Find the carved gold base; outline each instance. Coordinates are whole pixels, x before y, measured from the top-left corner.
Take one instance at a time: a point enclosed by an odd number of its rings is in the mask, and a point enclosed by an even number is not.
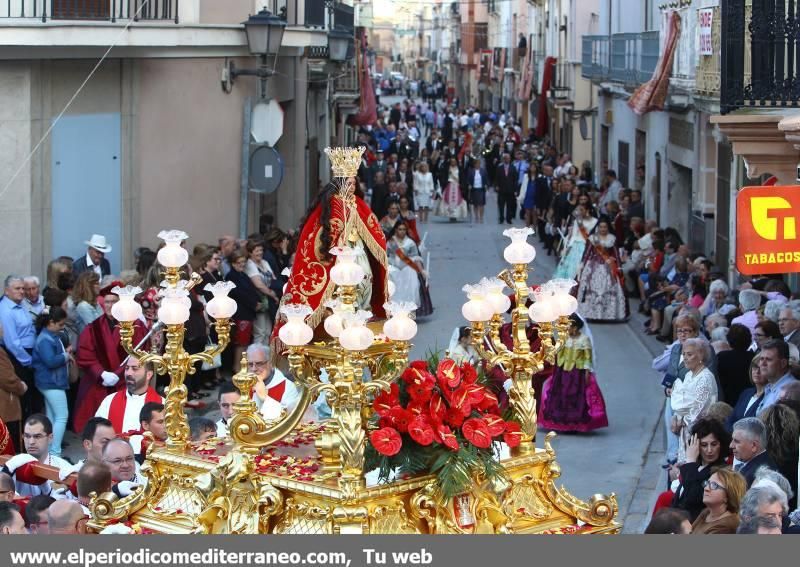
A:
[[[235,451],[221,457],[177,453],[167,448],[153,448],[142,471],[148,478],[148,487],[124,499],[106,493],[93,501],[90,527],[98,531],[110,523],[127,522],[158,533],[206,533],[361,534],[584,533],[618,533],[622,526],[614,520],[619,512],[615,496],[594,495],[588,502],[577,499],[555,483],[561,472],[548,436],[544,448],[527,455],[513,456],[503,461],[510,481],[492,485],[478,478],[473,491],[448,502],[438,501],[435,495],[436,478],[430,475],[367,487],[347,501],[337,486],[335,475],[323,474],[313,482],[267,473],[256,474],[252,457]]]

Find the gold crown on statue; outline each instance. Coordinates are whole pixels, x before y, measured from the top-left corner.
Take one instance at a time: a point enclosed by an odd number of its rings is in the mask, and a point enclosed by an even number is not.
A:
[[[355,177],[361,164],[361,159],[366,147],[361,146],[355,148],[345,147],[326,148],[325,151],[329,158],[334,177],[348,178]]]

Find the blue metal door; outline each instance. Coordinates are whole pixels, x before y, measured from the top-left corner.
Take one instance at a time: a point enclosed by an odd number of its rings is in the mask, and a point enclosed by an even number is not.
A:
[[[77,258],[85,254],[86,248],[84,242],[94,234],[104,235],[114,250],[106,257],[110,261],[112,273],[119,274],[122,247],[121,236],[121,191],[120,146],[121,119],[119,113],[64,116],[52,131],[52,248],[54,258],[63,255]]]

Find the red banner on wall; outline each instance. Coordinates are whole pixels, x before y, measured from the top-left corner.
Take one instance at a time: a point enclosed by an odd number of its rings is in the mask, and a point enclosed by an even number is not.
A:
[[[798,217],[800,217],[800,186],[762,186],[760,187],[745,187],[737,194],[736,265],[740,273],[747,275],[790,273],[800,272],[800,240],[798,236]]]

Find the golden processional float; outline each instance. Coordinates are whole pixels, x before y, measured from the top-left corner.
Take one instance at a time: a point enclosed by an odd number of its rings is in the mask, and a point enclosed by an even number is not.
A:
[[[464,467],[450,456],[476,448],[455,438],[448,426],[438,426],[438,445],[422,432],[430,447],[411,448],[411,460],[434,447],[450,446],[451,452],[438,461],[452,464],[467,479],[465,491],[455,495],[442,492],[443,470],[433,475],[423,460],[413,474],[383,470],[380,476],[366,469],[367,454],[381,426],[376,419],[376,398],[395,394],[409,367],[410,341],[416,333],[416,324],[409,315],[415,305],[387,303],[388,319],[382,324],[368,321],[370,314],[357,308],[356,289],[366,275],[349,248],[338,248],[330,276],[337,287],[324,326],[327,338],[318,341],[305,320],[312,310],[306,305],[284,305],[281,309],[287,320],[279,334],[286,347],[285,361],[302,394],[297,406],[265,419],[250,396],[257,376],[248,372],[245,359],[232,381],[242,394],[229,425],[230,438],[191,443],[185,408],[187,397],[186,379],[199,361],[210,362],[230,341],[230,319],[236,310],[235,301],[227,296],[232,284],[223,281],[207,288],[215,295],[206,308],[218,336],[218,343],[195,355],[183,350],[184,324],[189,318],[188,291],[201,281],[197,273],[182,281],[180,272],[189,257],[180,244],[188,235],[176,230],[158,234],[167,242],[157,255],[166,271],[158,317],[166,326],[166,348],[163,355],[139,350],[133,346],[133,325],[141,312],[135,288],[120,289],[114,315],[121,325],[121,339],[126,351],[170,377],[165,403],[167,438],[165,444],[150,443],[141,471],[147,480],[146,486],[121,499],[111,492],[92,496],[90,530],[99,531],[113,524],[126,524],[139,533],[199,534],[332,534],[619,533],[617,497],[595,494],[587,501],[578,499],[556,484],[561,472],[552,443],[555,433],[545,436],[542,448],[536,447],[537,411],[531,377],[553,361],[562,346],[576,302],[569,292],[574,282],[553,280],[535,290],[530,308],[527,275],[536,250],[527,241],[530,229],[509,229],[504,233],[512,239],[503,256],[512,267],[478,285],[464,287],[469,297],[461,311],[471,324],[473,345],[487,369],[499,364],[510,378],[508,419],[517,435],[513,449],[495,440],[487,450],[493,459],[479,466]],[[352,203],[353,180],[364,149],[339,148],[327,150],[340,190]],[[305,412],[320,394],[326,395],[332,417],[319,423],[301,421]],[[511,301],[501,291],[508,285],[517,299],[511,314],[513,349],[505,347],[499,334]],[[541,347],[533,353],[526,331],[529,319],[537,323]],[[473,437],[502,420],[487,413],[482,425],[471,429]],[[466,383],[469,370],[464,368],[467,399],[480,388]]]

